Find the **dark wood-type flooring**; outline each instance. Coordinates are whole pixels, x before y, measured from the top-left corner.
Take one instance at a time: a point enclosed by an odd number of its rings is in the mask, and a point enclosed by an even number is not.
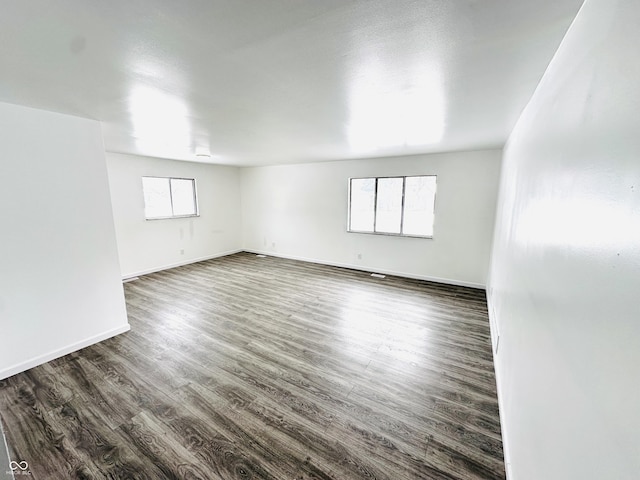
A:
[[[132,331],[28,371],[0,381],[0,411],[13,461],[27,461],[33,479],[301,479],[503,479],[505,474],[485,296],[484,291],[398,278],[377,279],[361,272],[243,253],[149,275],[124,285]]]

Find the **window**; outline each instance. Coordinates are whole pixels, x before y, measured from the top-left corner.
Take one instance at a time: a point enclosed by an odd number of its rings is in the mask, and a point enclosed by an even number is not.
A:
[[[407,176],[405,177],[386,177],[356,178],[350,179],[350,193],[348,231],[352,232],[425,237],[433,237],[434,210],[436,187],[436,176]]]
[[[142,182],[145,206],[145,215],[146,219],[159,219],[197,216],[198,212],[195,185],[195,180],[186,178],[142,177]]]

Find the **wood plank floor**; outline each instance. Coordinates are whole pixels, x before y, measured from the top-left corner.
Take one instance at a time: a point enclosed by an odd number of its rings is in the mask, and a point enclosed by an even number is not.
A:
[[[124,285],[132,331],[0,382],[0,413],[13,461],[27,461],[33,478],[38,479],[350,479],[505,479],[499,419],[485,296],[483,291],[391,277],[379,280],[355,271],[242,253],[141,277]]]

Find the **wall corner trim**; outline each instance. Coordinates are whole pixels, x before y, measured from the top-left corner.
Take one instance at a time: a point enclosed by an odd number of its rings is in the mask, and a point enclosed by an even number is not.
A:
[[[63,356],[100,342],[130,330],[130,325],[127,323],[120,327],[98,334],[56,350],[34,357],[29,360],[13,365],[6,369],[0,370],[0,380],[4,379]]]

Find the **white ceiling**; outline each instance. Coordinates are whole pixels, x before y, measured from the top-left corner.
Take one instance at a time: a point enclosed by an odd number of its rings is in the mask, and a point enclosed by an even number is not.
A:
[[[107,151],[236,165],[261,165],[395,155],[491,147],[503,145],[583,0],[187,0],[30,0],[2,2],[0,13],[0,100],[102,121]],[[211,154],[211,158],[195,157],[200,152]]]

